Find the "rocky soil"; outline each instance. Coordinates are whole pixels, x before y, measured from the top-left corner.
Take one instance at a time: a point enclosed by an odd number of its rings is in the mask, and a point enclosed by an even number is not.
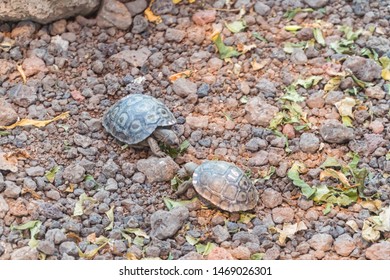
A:
[[[41,127],[22,126],[0,131],[0,259],[137,259],[150,258],[175,259],[390,259],[390,236],[387,230],[381,230],[378,236],[368,241],[363,235],[367,219],[380,213],[390,202],[390,131],[389,127],[390,85],[378,57],[390,57],[390,0],[309,0],[291,1],[287,0],[185,1],[175,4],[168,0],[156,0],[150,10],[162,20],[154,22],[143,15],[148,4],[145,0],[127,1],[106,0],[95,15],[57,20],[45,25],[30,21],[0,23],[0,126],[8,126],[20,119],[49,120],[65,112],[70,115]],[[104,112],[120,98],[139,90],[164,102],[178,119],[174,129],[182,141],[189,141],[189,147],[176,157],[154,158],[149,149],[135,149],[117,141],[102,128],[101,119]],[[198,200],[169,210],[163,199],[189,200],[197,196],[193,189],[177,198],[170,182],[180,166],[189,161],[201,162],[208,159],[219,159],[234,163],[248,174],[258,190],[260,199],[255,209],[247,213],[227,213],[203,204]],[[340,165],[349,165],[354,158],[359,160],[356,168],[367,170],[369,174],[360,181],[360,198],[344,206],[305,197],[298,181],[291,180],[291,168],[298,162],[303,165],[298,176],[310,186],[345,187],[339,166],[334,168],[338,176],[324,176],[322,164],[329,158],[337,159]],[[238,50],[241,54],[223,59],[213,40],[219,31],[225,51]],[[238,22],[246,27],[237,32],[225,23]],[[352,189],[356,187],[350,175],[346,176]],[[288,224],[296,229],[286,234]],[[306,82],[313,76],[319,79],[315,82]],[[350,33],[341,30],[349,25]]]

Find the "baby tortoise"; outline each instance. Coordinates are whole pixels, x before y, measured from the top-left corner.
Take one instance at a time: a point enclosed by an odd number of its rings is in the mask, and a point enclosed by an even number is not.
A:
[[[197,193],[204,199],[219,208],[226,211],[231,212],[245,211],[253,209],[257,205],[258,199],[258,193],[250,180],[246,176],[243,171],[233,164],[223,161],[207,161],[199,165],[191,162],[184,165],[184,167],[179,170],[178,175],[179,177],[184,178],[192,175],[192,179],[184,182],[178,187],[177,195],[183,194],[189,187],[193,186]]]
[[[132,94],[123,98],[116,103],[104,114],[102,123],[105,129],[113,136],[120,141],[135,147],[140,147],[149,146],[155,156],[162,157],[167,155],[159,148],[158,141],[171,147],[175,148],[179,147],[180,142],[178,136],[169,128],[176,123],[176,119],[167,107],[158,100],[150,96],[139,94]]]

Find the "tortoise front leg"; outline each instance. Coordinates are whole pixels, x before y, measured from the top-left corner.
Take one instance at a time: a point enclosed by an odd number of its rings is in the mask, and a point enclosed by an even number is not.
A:
[[[181,184],[178,187],[177,191],[175,193],[176,196],[182,195],[183,194],[191,187],[192,183],[192,179],[185,181]]]
[[[152,137],[148,137],[147,140],[147,142],[150,148],[154,155],[156,155],[158,157],[165,157],[166,155],[160,148],[157,141]]]

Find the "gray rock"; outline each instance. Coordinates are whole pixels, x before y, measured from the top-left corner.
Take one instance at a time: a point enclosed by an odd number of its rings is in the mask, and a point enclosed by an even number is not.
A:
[[[251,233],[250,233],[242,231],[234,234],[232,238],[233,241],[237,241],[240,243],[238,244],[244,245],[248,243],[260,244],[260,242],[257,236]]]
[[[216,225],[216,226],[212,228],[212,234],[213,238],[217,244],[221,243],[227,240],[230,236],[230,235],[226,227],[220,225]]]
[[[274,97],[277,92],[277,89],[272,81],[265,79],[260,79],[256,85],[256,87],[259,91],[262,94],[266,97]]]
[[[170,14],[174,8],[174,5],[172,1],[170,0],[156,0],[158,1],[154,1],[151,7],[151,11],[156,15],[159,15]]]
[[[52,255],[54,254],[56,249],[55,248],[54,244],[52,242],[45,240],[40,240],[38,243],[37,250],[45,254],[46,255]]]
[[[253,125],[265,127],[268,127],[270,122],[279,110],[277,107],[270,105],[267,103],[262,99],[258,97],[254,97],[250,99],[249,99],[248,103],[245,105],[245,109],[246,113],[245,117],[248,122]]]
[[[120,240],[114,240],[112,244],[112,254],[114,255],[121,256],[126,252],[127,248],[127,247],[124,241]]]
[[[44,168],[40,166],[36,166],[28,168],[26,170],[27,175],[32,177],[43,176],[45,173],[45,168]]]
[[[283,198],[280,192],[278,192],[270,188],[267,188],[263,193],[261,196],[261,199],[264,206],[268,208],[272,209],[278,206],[283,203]]]
[[[37,96],[35,88],[26,85],[20,84],[18,84],[10,89],[9,94],[11,101],[17,105],[26,108],[35,103],[37,99]]]
[[[149,57],[152,53],[151,52],[148,48],[144,47],[138,50],[124,50],[116,54],[111,56],[110,59],[114,60],[123,61],[123,60],[130,64],[130,66],[137,67],[141,67],[145,64]]]
[[[264,16],[268,14],[270,10],[270,7],[262,2],[263,1],[257,1],[254,6],[254,9],[256,13],[262,16]]]
[[[65,168],[63,174],[62,174],[64,179],[69,182],[75,184],[79,183],[83,181],[85,176],[85,170],[81,165],[77,164],[71,164]]]
[[[66,242],[62,242],[59,247],[59,251],[61,255],[64,254],[71,255],[69,256],[77,257],[79,256],[78,251],[77,245],[75,242],[71,241],[64,241]]]
[[[185,38],[186,34],[186,32],[182,30],[174,28],[168,28],[165,33],[165,39],[168,41],[173,41],[179,43]]]
[[[335,143],[339,144],[346,143],[354,139],[355,138],[354,131],[353,129],[345,126],[339,122],[335,120],[326,120],[323,124],[320,129],[320,134],[324,141],[331,143]]]
[[[104,165],[102,169],[102,173],[108,178],[115,178],[115,177],[119,170],[119,166],[111,159],[109,159]]]
[[[97,74],[101,74],[103,72],[104,68],[104,64],[99,60],[96,60],[92,62],[91,68],[93,72]]]
[[[367,47],[376,51],[380,57],[389,52],[390,50],[390,41],[388,38],[384,37],[382,37],[370,36],[366,43],[366,45]]]
[[[148,28],[149,24],[148,20],[142,15],[136,15],[133,20],[133,26],[131,32],[137,34],[144,32]]]
[[[272,209],[272,217],[274,222],[277,223],[281,223],[292,222],[294,219],[294,211],[292,208],[284,207],[278,207]]]
[[[265,254],[263,258],[265,260],[275,260],[279,259],[280,255],[280,248],[276,245],[271,248],[267,250],[266,250]]]
[[[145,182],[146,178],[145,174],[141,172],[136,172],[132,177],[132,181],[136,183],[143,184]]]
[[[363,16],[368,12],[370,11],[369,0],[353,0],[352,7],[352,9],[355,14],[359,16]]]
[[[344,97],[344,96],[343,92],[339,91],[329,91],[325,98],[325,103],[328,104],[333,105],[337,102],[343,99]]]
[[[381,77],[381,73],[382,69],[380,65],[377,64],[374,60],[365,58],[358,56],[350,56],[344,61],[343,66],[343,70],[348,69],[352,71],[355,76],[359,79],[363,81],[370,82],[374,81],[376,79],[380,79]]]
[[[5,181],[5,187],[6,187],[4,192],[3,193],[5,197],[10,198],[18,198],[21,192],[21,187],[15,184],[14,182],[10,181]]]
[[[96,10],[100,4],[100,0],[6,0],[2,2],[0,13],[0,21],[13,21],[32,20],[44,24],[60,19],[80,15],[87,15]]]
[[[234,5],[234,8],[239,9],[243,7],[243,6],[245,7],[249,7],[251,5],[251,1],[249,0],[237,0]]]
[[[322,91],[318,91],[310,95],[306,101],[307,106],[310,108],[321,108],[324,106],[325,102],[323,95],[324,95]]]
[[[132,176],[135,172],[136,165],[133,163],[128,162],[124,162],[122,165],[122,175],[123,175],[128,178],[131,178]]]
[[[268,145],[267,141],[258,137],[253,137],[246,143],[245,147],[248,151],[255,152],[261,149],[263,149],[267,147]]]
[[[299,145],[301,150],[306,153],[316,153],[320,146],[320,140],[312,133],[304,133],[300,136],[300,140]]]
[[[299,48],[294,48],[292,53],[291,55],[291,59],[292,63],[300,65],[305,64],[307,63],[308,59],[304,51],[305,50],[303,50]]]
[[[3,195],[0,194],[0,219],[3,219],[7,212],[8,212],[9,208],[8,204],[5,200],[3,196]]]
[[[303,1],[311,7],[311,8],[315,8],[315,9],[324,7],[327,3],[328,5],[329,0],[305,0]]]
[[[114,192],[118,190],[118,184],[115,179],[111,178],[109,178],[106,185],[105,190],[112,192]]]
[[[134,0],[136,1],[131,1],[127,3],[125,3],[125,5],[129,11],[130,13],[133,17],[137,15],[142,13],[148,6],[148,2],[145,0]]]
[[[11,253],[11,260],[38,260],[38,253],[37,249],[29,247],[30,246],[26,246],[15,250]]]
[[[6,102],[4,98],[0,98],[0,126],[6,126],[12,124],[18,120],[18,115],[11,105],[7,102]]]
[[[197,90],[197,93],[198,97],[205,97],[209,95],[210,86],[206,83],[202,83]]]
[[[89,137],[79,134],[75,133],[73,137],[74,142],[77,146],[81,146],[82,148],[86,148],[90,146],[92,143],[92,139]]]
[[[141,172],[145,174],[149,183],[162,182],[170,181],[176,174],[179,168],[179,166],[173,161],[171,157],[160,158],[154,157],[148,157],[150,158],[138,160],[137,165],[137,169]]]
[[[262,150],[253,155],[253,156],[249,158],[248,163],[249,166],[262,166],[267,164],[268,162],[269,153],[263,150]]]
[[[0,243],[0,257],[4,254],[5,250],[5,249]],[[1,231],[0,230],[0,232],[1,232]]]
[[[156,258],[160,256],[161,251],[159,247],[155,246],[148,246],[145,250],[145,251],[147,257]]]
[[[340,256],[346,257],[350,255],[356,247],[356,245],[352,237],[348,234],[343,234],[339,236],[338,236],[335,241],[334,244],[334,248],[337,254],[342,255]]]
[[[50,219],[54,219],[54,220],[62,218],[64,215],[64,213],[56,206],[52,204],[45,202],[41,203],[39,203],[39,212],[44,216]]]
[[[185,207],[176,207],[169,211],[159,210],[152,214],[150,220],[151,226],[151,230],[150,235],[159,239],[163,240],[174,235],[183,225],[189,216],[189,210]]]
[[[158,68],[162,65],[164,61],[164,57],[162,52],[157,52],[155,53],[149,57],[149,62],[153,67]]]
[[[105,28],[116,27],[122,30],[127,30],[131,26],[132,22],[132,17],[126,6],[122,3],[118,1],[114,0],[103,0],[101,7],[96,18],[98,27]]]
[[[175,93],[179,96],[184,98],[190,95],[198,93],[197,92],[197,85],[189,80],[184,78],[179,78],[173,83],[172,88]]]
[[[383,242],[373,244],[368,248],[367,249],[365,254],[367,259],[374,260],[390,260],[390,242],[388,241],[381,241]]]
[[[62,52],[66,52],[68,50],[69,46],[69,42],[63,39],[61,36],[57,35],[57,36],[52,37],[50,43],[56,47],[58,51]]]
[[[376,86],[372,87],[366,88],[365,93],[369,98],[372,98],[380,100],[384,99],[386,94],[384,90],[379,86]]]
[[[66,240],[67,238],[63,231],[60,229],[54,228],[56,229],[50,229],[46,232],[45,236],[45,240],[56,245],[60,244]]]
[[[324,233],[319,233],[314,235],[313,235],[309,241],[308,242],[311,248],[312,248],[319,251],[323,251],[325,252],[330,250],[332,246],[333,242],[333,238],[330,234]]]

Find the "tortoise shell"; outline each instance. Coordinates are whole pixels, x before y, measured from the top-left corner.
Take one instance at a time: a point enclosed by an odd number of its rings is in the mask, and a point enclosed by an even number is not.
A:
[[[119,140],[130,145],[140,143],[151,135],[157,127],[161,127],[170,126],[176,123],[176,119],[169,109],[161,102],[153,97],[141,94],[132,94],[123,98],[116,103],[104,114],[102,123],[105,129],[112,135]]]
[[[243,171],[233,164],[223,161],[206,161],[196,168],[194,172],[192,182],[195,189],[199,195],[216,206],[224,210],[231,212],[244,211],[252,209],[257,205],[258,197],[258,193],[250,180],[245,175]]]

